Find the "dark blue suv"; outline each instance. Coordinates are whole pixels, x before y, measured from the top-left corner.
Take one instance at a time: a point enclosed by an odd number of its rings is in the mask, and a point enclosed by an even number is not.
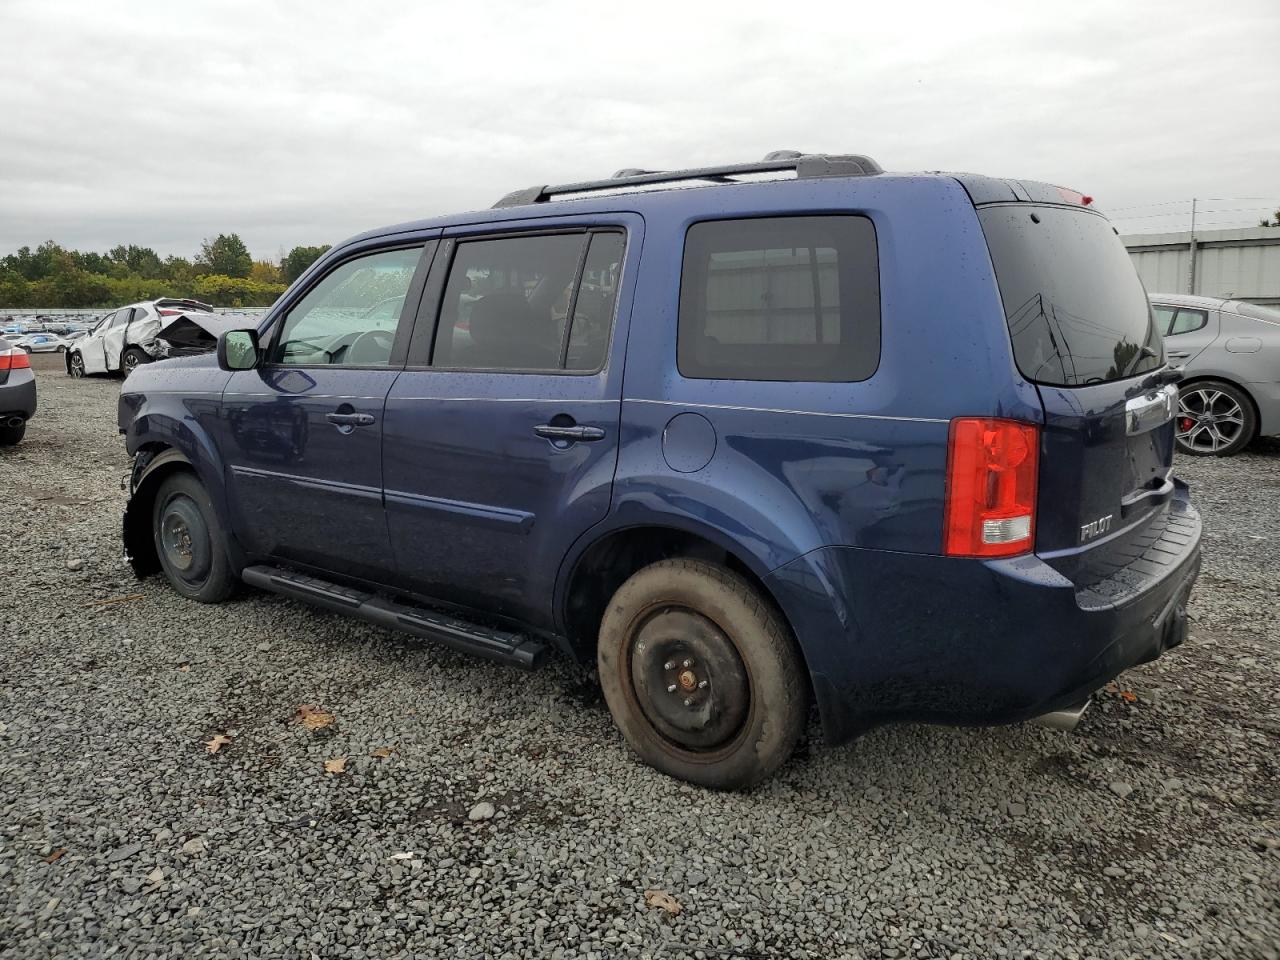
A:
[[[1111,224],[1080,193],[1040,183],[965,175],[885,173],[868,157],[779,153],[762,162],[668,172],[625,170],[608,180],[520,190],[486,211],[386,227],[341,243],[301,277],[253,330],[224,332],[214,356],[177,358],[140,368],[123,387],[118,421],[135,460],[124,530],[125,550],[140,575],[162,569],[178,592],[205,603],[225,599],[240,581],[515,665],[536,667],[549,647],[597,667],[608,706],[630,746],[660,771],[711,787],[745,787],[784,763],[816,702],[827,741],[839,742],[882,722],[1006,723],[1081,708],[1094,689],[1185,638],[1185,606],[1199,567],[1200,519],[1172,471],[1176,370],[1168,369],[1142,286]]]

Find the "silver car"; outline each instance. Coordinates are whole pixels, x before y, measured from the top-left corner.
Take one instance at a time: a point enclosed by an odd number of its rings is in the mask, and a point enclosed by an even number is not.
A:
[[[1186,375],[1180,386],[1176,441],[1181,452],[1204,456],[1231,456],[1241,451],[1255,436],[1280,435],[1280,310],[1240,301],[1189,295],[1152,293],[1150,297],[1157,325],[1164,337],[1165,352],[1170,364],[1184,366]]]

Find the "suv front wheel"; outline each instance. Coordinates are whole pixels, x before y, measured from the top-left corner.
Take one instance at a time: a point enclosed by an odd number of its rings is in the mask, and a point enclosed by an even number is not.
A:
[[[218,603],[232,594],[237,582],[228,558],[225,537],[206,490],[194,475],[180,471],[166,478],[157,490],[152,513],[154,545],[162,568],[172,587],[184,597],[206,603]]]
[[[648,764],[673,777],[715,789],[742,789],[764,780],[786,762],[802,732],[809,708],[802,661],[780,616],[746,580],[726,568],[700,560],[674,559],[657,562],[637,572],[617,590],[602,621],[598,650],[598,664],[603,691],[615,721],[631,748]]]

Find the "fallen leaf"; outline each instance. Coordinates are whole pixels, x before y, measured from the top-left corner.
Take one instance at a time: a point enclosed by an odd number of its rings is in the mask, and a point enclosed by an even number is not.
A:
[[[1120,691],[1120,695],[1126,702],[1131,703],[1136,702],[1138,698],[1136,694],[1127,690]]]
[[[648,906],[661,908],[672,916],[677,915],[682,912],[682,906],[677,900],[665,891],[652,889],[644,891],[644,899]]]
[[[311,705],[304,704],[297,708],[295,718],[311,731],[319,730],[330,725],[335,719],[333,714]]]
[[[384,746],[376,749],[370,753],[370,756],[374,758],[384,759],[389,757],[393,752],[393,748]]]
[[[186,663],[178,665],[177,670],[180,672],[190,672],[191,668],[190,664]]]
[[[232,738],[224,734],[218,734],[205,744],[206,748],[209,753],[216,753],[224,746],[232,742]]]
[[[324,766],[325,773],[336,774],[342,774],[345,770],[346,763],[348,758],[344,756],[325,761]]]
[[[56,862],[59,859],[67,852],[66,848],[59,848],[44,858],[44,863],[49,864]]]

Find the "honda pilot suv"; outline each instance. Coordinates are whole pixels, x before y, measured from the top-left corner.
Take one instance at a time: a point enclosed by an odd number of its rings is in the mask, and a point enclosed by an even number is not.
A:
[[[521,667],[535,668],[550,650],[597,667],[607,704],[626,741],[648,764],[709,788],[740,788],[764,779],[787,760],[815,703],[828,743],[893,720],[987,725],[1075,714],[1099,686],[1184,640],[1188,597],[1198,571],[1201,522],[1172,466],[1177,389],[1142,285],[1111,224],[1080,193],[1040,183],[965,175],[885,173],[868,157],[778,153],[761,162],[666,172],[627,170],[610,179],[517,191],[490,210],[375,229],[335,247],[299,279],[254,329],[222,332],[216,353],[140,366],[122,387],[118,420],[134,463],[124,524],[125,551],[139,574],[162,570],[178,593],[202,602],[223,601],[240,582]]]

